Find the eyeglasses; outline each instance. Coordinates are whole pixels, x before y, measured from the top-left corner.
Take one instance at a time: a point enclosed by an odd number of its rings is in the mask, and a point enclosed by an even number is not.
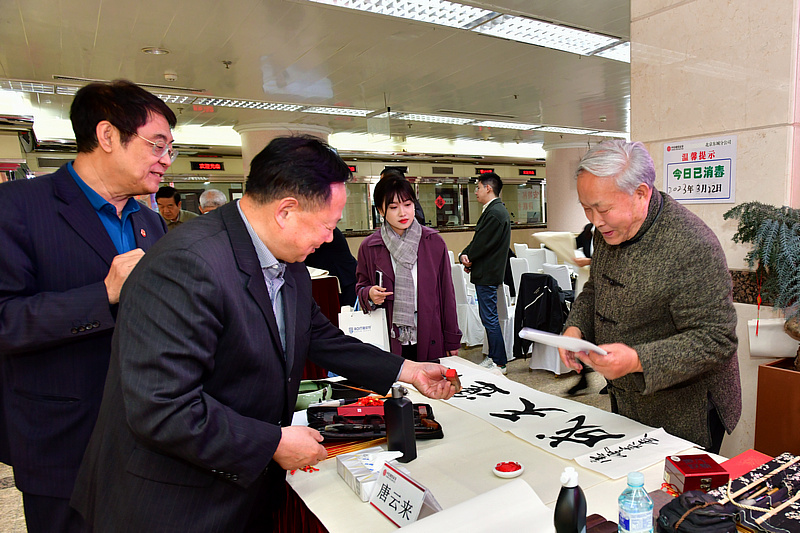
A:
[[[134,132],[133,134],[143,140],[152,145],[152,153],[160,159],[168,154],[170,159],[170,164],[174,163],[178,155],[178,151],[173,149],[169,144],[162,140],[155,141],[155,142],[143,137],[137,133]]]

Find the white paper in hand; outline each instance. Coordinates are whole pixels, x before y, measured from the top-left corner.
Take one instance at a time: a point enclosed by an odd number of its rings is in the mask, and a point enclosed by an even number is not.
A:
[[[607,352],[594,344],[585,340],[572,337],[568,337],[530,328],[523,328],[519,334],[520,338],[547,345],[562,348],[574,352],[594,352],[603,355],[607,355]]]

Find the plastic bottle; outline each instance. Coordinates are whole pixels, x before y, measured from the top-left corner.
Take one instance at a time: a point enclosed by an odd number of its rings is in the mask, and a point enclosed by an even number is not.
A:
[[[582,490],[578,485],[578,474],[573,467],[566,467],[560,478],[562,485],[555,507],[554,518],[554,524],[556,533],[586,533],[586,501]]]
[[[407,389],[399,385],[393,385],[392,390],[392,397],[384,401],[384,413],[389,451],[402,451],[404,455],[397,460],[403,463],[409,462],[417,457],[416,447],[413,404],[411,400],[406,397]]]
[[[630,472],[627,477],[628,486],[619,497],[619,522],[618,533],[650,533],[654,532],[653,515],[653,502],[643,487],[644,477],[641,472]]]

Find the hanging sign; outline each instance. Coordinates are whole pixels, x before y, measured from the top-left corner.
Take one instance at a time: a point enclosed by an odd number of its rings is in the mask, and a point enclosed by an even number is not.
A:
[[[665,144],[664,153],[664,179],[666,193],[681,203],[735,203],[735,184],[737,136],[731,136],[673,142]]]

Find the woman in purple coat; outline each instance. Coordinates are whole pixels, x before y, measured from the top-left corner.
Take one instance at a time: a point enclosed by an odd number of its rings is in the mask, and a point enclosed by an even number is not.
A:
[[[374,192],[374,204],[384,219],[382,226],[362,242],[358,254],[357,279],[356,291],[362,308],[366,313],[380,306],[385,307],[390,334],[391,351],[411,360],[428,361],[451,355],[457,355],[462,335],[458,327],[454,289],[451,276],[451,266],[445,243],[436,231],[420,225],[415,218],[415,194],[411,185],[404,177],[386,176],[376,186]],[[379,274],[382,278],[379,284],[376,278]]]

